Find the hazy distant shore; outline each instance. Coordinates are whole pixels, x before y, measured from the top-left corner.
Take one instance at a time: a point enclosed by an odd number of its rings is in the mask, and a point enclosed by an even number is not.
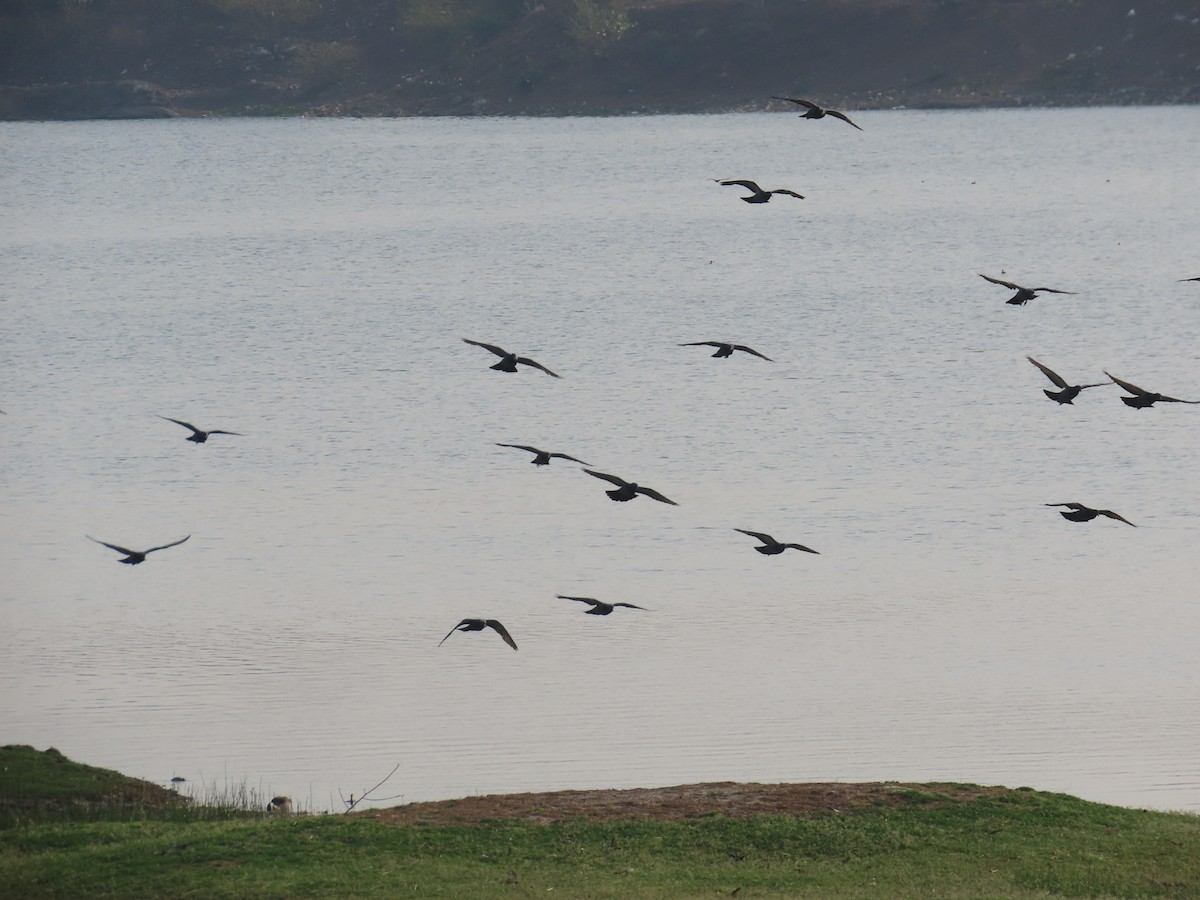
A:
[[[709,113],[766,108],[772,95],[805,96],[845,109],[1127,106],[1200,103],[1200,16],[1169,0],[1091,0],[1086,4],[1044,0],[808,0],[801,4],[760,0],[555,0],[502,8],[466,3],[447,8],[438,20],[421,19],[411,4],[384,7],[366,0],[288,6],[281,0],[230,0],[197,7],[170,0],[153,16],[134,0],[110,0],[103,4],[25,4],[7,17],[0,39],[0,120],[122,119],[185,116],[553,116]]]

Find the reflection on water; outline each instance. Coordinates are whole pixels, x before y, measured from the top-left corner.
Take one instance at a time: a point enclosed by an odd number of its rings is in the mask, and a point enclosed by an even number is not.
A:
[[[1131,411],[1100,387],[1059,408],[1026,354],[1086,383],[1106,370],[1174,397],[1200,397],[1195,283],[1200,191],[1190,153],[1200,136],[1200,111],[1183,108],[1124,110],[1119,129],[1104,110],[860,114],[864,132],[795,128],[792,117],[764,114],[600,120],[277,121],[4,125],[0,229],[9,277],[0,290],[6,372],[0,391],[5,503],[0,505],[5,736],[151,779],[244,780],[323,809],[401,766],[389,786],[411,801],[489,792],[743,780],[936,779],[1035,786],[1128,805],[1200,809],[1195,655],[1200,413],[1180,404]],[[679,501],[614,503],[569,460],[540,467],[498,441],[559,450]],[[749,206],[712,178],[793,184],[807,200]],[[489,371],[496,357],[462,343],[464,336],[527,354],[564,377]],[[1078,291],[1015,307],[978,273]],[[189,543],[127,567],[83,535],[138,548],[193,535]],[[500,618],[522,648],[515,654],[490,632],[439,639],[465,616]],[[1068,523],[1044,503],[1077,502],[1118,510],[1133,522]],[[821,551],[763,557],[737,528],[765,532]],[[161,415],[242,433],[197,446]],[[717,357],[683,342],[742,342],[773,358]],[[646,607],[593,617],[558,593]]]

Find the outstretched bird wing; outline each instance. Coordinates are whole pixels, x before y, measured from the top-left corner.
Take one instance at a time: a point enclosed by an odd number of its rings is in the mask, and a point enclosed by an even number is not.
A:
[[[757,539],[766,544],[773,544],[778,543],[771,535],[738,528],[735,528],[734,530]]]
[[[737,180],[727,180],[718,182],[722,185],[728,186],[731,185],[742,186],[756,193],[766,193],[753,181],[741,179]]]
[[[130,556],[136,556],[141,551],[136,551],[116,545],[98,540],[89,535],[85,535],[91,540],[120,553]]]
[[[529,358],[517,356],[515,360],[516,363],[527,365],[541,370],[547,374],[557,378],[562,377],[543,365]]]
[[[697,342],[691,342],[679,344],[679,346],[711,346],[718,347],[731,346],[724,342],[716,341],[699,341]]]
[[[518,445],[503,443],[496,443],[497,446],[519,449],[536,454],[541,454],[543,451],[535,447],[526,445]]]
[[[676,502],[669,499],[654,489],[639,485],[635,492],[643,494],[663,503],[671,505],[678,505]]]
[[[846,115],[838,110],[830,109],[826,109],[826,114],[842,120],[859,130],[864,130],[855,123]]]
[[[819,555],[818,551],[816,551],[806,546],[795,543],[787,543],[783,545],[788,548],[792,548],[806,552]]]
[[[1086,510],[1090,508],[1080,503],[1074,502],[1068,503],[1049,503],[1043,504],[1049,507],[1064,507],[1075,510]]]
[[[547,455],[553,458],[560,458],[580,463],[585,465],[588,464],[584,461],[564,453],[554,452]]]
[[[1048,367],[1029,356],[1025,358],[1043,372],[1049,380],[1057,386],[1065,389],[1071,386],[1061,377]]]
[[[788,97],[777,96],[773,95],[771,99],[776,99],[788,101],[810,109],[821,109],[818,105],[808,100]]]
[[[1060,294],[1075,294],[1078,292],[1074,292],[1044,287],[1040,287],[1032,289],[1035,292],[1044,292]]]
[[[1131,383],[1113,376],[1105,370],[1105,374],[1115,383],[1134,395],[1147,397],[1154,396],[1153,392],[1147,391]]]
[[[634,604],[623,602],[620,602],[611,604],[612,606],[616,607],[635,608],[633,609],[645,610],[645,608],[639,606]]]
[[[563,595],[555,595],[561,599],[566,599],[574,601],[586,603],[593,607],[596,606],[602,605],[601,602],[594,598]]]
[[[515,642],[509,633],[499,621],[494,619],[487,619],[484,624],[496,631],[501,637],[512,649],[517,650],[518,648]]]
[[[154,547],[144,551],[146,555],[157,550],[165,549],[176,546],[185,542],[190,538],[190,534],[183,539],[164,545]]]
[[[1163,402],[1171,402],[1191,404],[1198,404],[1200,401],[1189,401],[1171,397],[1159,394],[1158,399]]]
[[[1125,523],[1133,527],[1137,527],[1131,522],[1130,522],[1118,513],[1110,510],[1096,510],[1099,514]]]
[[[220,434],[241,436],[241,433],[234,432],[225,430],[213,429],[208,432],[209,435],[216,434]]]
[[[801,199],[806,199],[803,195],[789,189],[775,189],[769,193],[786,195]]]
[[[599,472],[594,470],[584,469],[583,471],[590,475],[607,481],[617,486],[622,487],[628,484],[625,480],[613,475]]]
[[[159,415],[159,417],[189,429],[195,434],[199,434],[203,432],[195,426],[187,422]]]
[[[488,350],[494,354],[501,357],[505,357],[509,355],[508,352],[497,346],[464,338],[463,341],[469,344],[481,347]]]
[[[472,622],[476,620],[467,619],[462,620],[450,630],[444,638],[440,641],[438,646],[440,646],[454,633],[463,626],[472,624]]]
[[[771,358],[745,345],[735,344],[732,349],[748,353],[768,361],[773,361]]]
[[[1025,290],[1021,286],[1012,282],[990,277],[979,272],[980,277],[992,283],[1014,290]]]

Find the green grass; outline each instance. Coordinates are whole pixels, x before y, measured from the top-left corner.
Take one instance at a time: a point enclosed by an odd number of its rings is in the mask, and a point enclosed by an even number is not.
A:
[[[180,821],[146,818],[140,821],[44,822],[0,829],[0,897],[253,897],[257,898],[340,897],[503,898],[508,897],[635,898],[752,897],[1172,897],[1200,897],[1200,817],[1107,807],[1064,795],[1016,790],[959,802],[930,785],[898,792],[894,803],[851,812],[735,819],[712,815],[685,821],[570,822],[548,825],[505,820],[471,825],[423,826],[383,824],[368,817],[327,816]],[[0,784],[0,801],[7,802],[8,776]]]
[[[202,786],[198,798],[193,787],[182,793],[114,771],[74,762],[53,748],[43,752],[26,745],[0,746],[0,830],[37,824],[88,823],[114,821],[188,821],[265,815],[266,799],[244,784]]]

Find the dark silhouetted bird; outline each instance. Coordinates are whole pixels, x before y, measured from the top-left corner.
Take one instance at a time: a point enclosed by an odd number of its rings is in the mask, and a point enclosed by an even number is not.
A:
[[[806,546],[795,543],[781,543],[768,534],[741,529],[733,529],[741,533],[755,538],[762,542],[763,546],[754,547],[758,552],[765,555],[776,555],[781,553],[786,549],[791,548],[810,553],[819,555],[818,552]]]
[[[1018,285],[1012,282],[994,278],[980,273],[980,277],[992,283],[1006,287],[1017,292],[1005,303],[1016,305],[1024,305],[1030,300],[1035,298],[1039,292],[1062,294],[1074,294],[1075,292],[1061,290],[1044,287],[1028,288]]]
[[[830,108],[824,108],[810,100],[778,96],[773,96],[773,99],[789,101],[807,109],[800,117],[808,119],[818,119],[828,116],[832,116],[846,122],[859,130],[863,130],[843,112]]]
[[[566,599],[589,604],[591,608],[585,610],[585,614],[602,616],[611,614],[616,607],[620,607],[644,610],[645,608],[632,604],[623,602],[613,603],[607,603],[594,598],[563,595],[556,595],[561,599]]]
[[[549,464],[552,458],[560,458],[580,463],[586,465],[587,463],[572,456],[563,453],[555,452],[547,452],[531,446],[525,445],[518,445],[503,443],[496,443],[497,446],[524,450],[535,455],[531,463],[537,466],[544,466]]]
[[[1064,379],[1048,367],[1029,356],[1025,358],[1043,372],[1054,384],[1063,390],[1056,392],[1044,388],[1044,395],[1060,404],[1073,404],[1073,399],[1084,389],[1105,385],[1112,382],[1077,385],[1071,385]]]
[[[1105,371],[1106,375],[1115,383],[1135,396],[1120,398],[1126,405],[1135,408],[1147,408],[1158,402],[1164,402],[1194,404],[1200,403],[1200,401],[1192,401],[1182,400],[1153,392],[1147,391],[1129,382],[1119,379]]]
[[[148,554],[160,550],[176,546],[189,540],[190,534],[184,538],[166,545],[157,546],[144,551],[136,551],[116,545],[104,542],[87,535],[89,539],[122,554],[126,557],[117,561],[124,564],[135,565],[142,563]]]
[[[1200,277],[1194,277],[1188,278],[1178,280],[1181,282],[1200,282]]]
[[[1060,515],[1072,522],[1087,522],[1099,516],[1103,516],[1123,522],[1131,526],[1136,527],[1122,516],[1110,510],[1094,509],[1079,503],[1049,503],[1044,505],[1051,507],[1066,507],[1067,511],[1060,511]]]
[[[587,469],[582,470],[590,475],[607,481],[617,486],[616,490],[608,490],[604,492],[614,501],[623,502],[631,500],[638,494],[642,494],[663,503],[671,505],[679,505],[674,501],[669,499],[657,491],[633,482],[628,482],[616,476]]]
[[[500,362],[491,366],[491,369],[506,372],[516,372],[518,364],[529,366],[540,370],[554,377],[561,377],[541,364],[529,358],[510,353],[497,346],[468,339],[461,339],[466,343],[481,347],[502,358]]]
[[[468,632],[481,631],[486,628],[490,628],[497,632],[500,636],[512,649],[517,650],[517,646],[513,639],[505,628],[497,619],[476,619],[468,618],[463,620],[457,625],[439,642],[439,646],[456,631]]]
[[[160,415],[159,417],[189,429],[193,433],[186,438],[187,441],[199,444],[205,443],[208,439],[210,435],[217,434],[235,435],[240,436],[240,433],[216,429],[204,431],[189,423]]]
[[[804,199],[803,195],[788,189],[776,189],[769,191],[760,188],[755,182],[748,180],[718,180],[719,184],[728,186],[733,185],[744,187],[752,192],[749,196],[740,197],[744,202],[756,204],[769,202],[773,194],[782,194],[800,199]]]
[[[718,348],[711,357],[720,358],[725,358],[731,356],[734,351],[741,351],[758,357],[771,362],[771,358],[745,345],[716,341],[699,341],[680,344],[679,346],[710,346]]]

